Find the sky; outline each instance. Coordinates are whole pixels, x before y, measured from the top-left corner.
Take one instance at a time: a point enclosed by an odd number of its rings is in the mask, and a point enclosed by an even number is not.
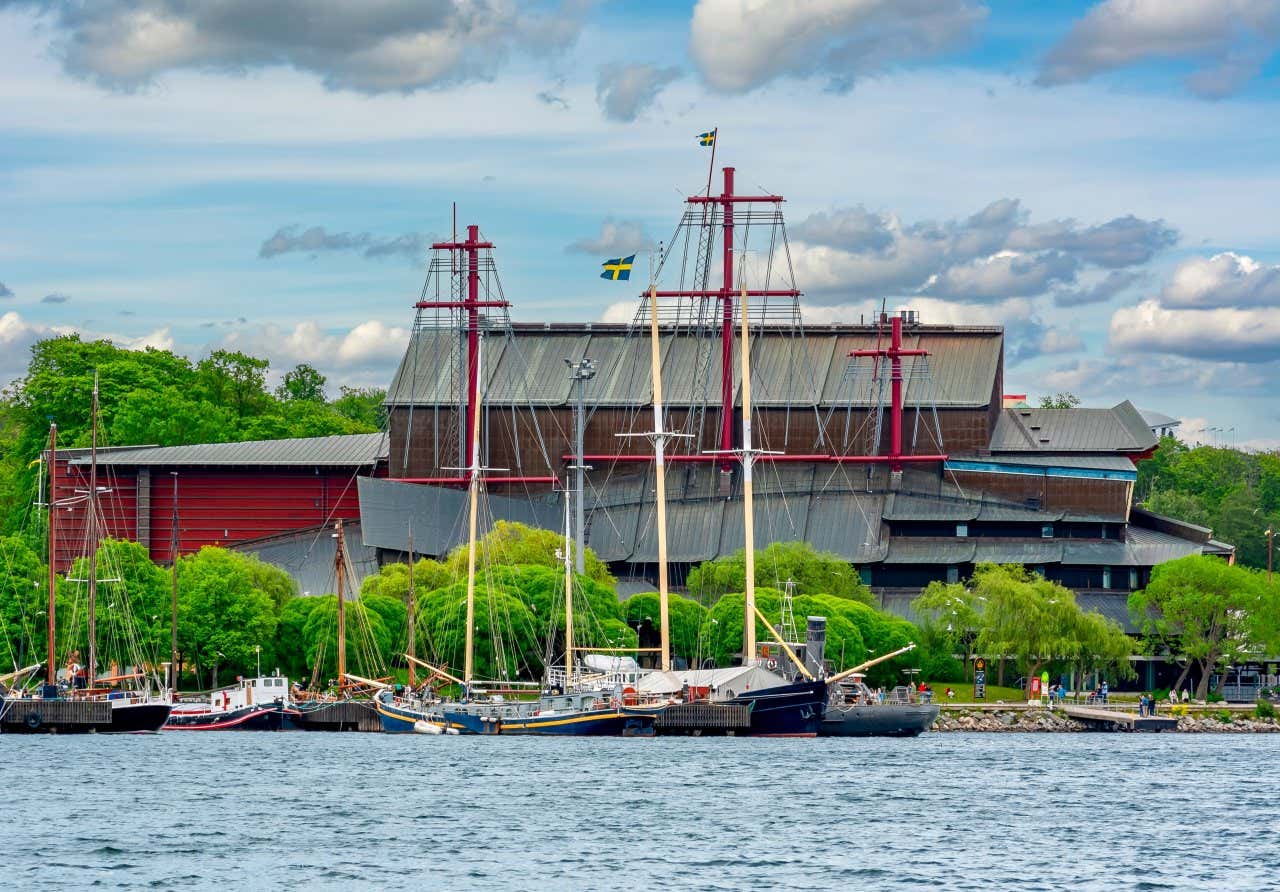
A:
[[[270,358],[275,376],[304,361],[338,386],[386,386],[406,343],[431,241],[450,233],[452,204],[491,241],[515,321],[629,319],[639,286],[599,279],[600,262],[670,239],[687,196],[705,187],[709,157],[696,135],[718,127],[717,165],[735,165],[741,190],[783,194],[796,284],[809,322],[853,321],[881,306],[916,309],[924,322],[1005,326],[1007,393],[1075,392],[1086,405],[1134,404],[1180,418],[1190,440],[1269,450],[1280,438],[1280,0],[1118,0],[1028,3],[969,0],[712,0],[636,3],[577,0],[203,0],[0,0],[0,383],[21,376],[34,340],[67,331],[199,356],[223,347]]]

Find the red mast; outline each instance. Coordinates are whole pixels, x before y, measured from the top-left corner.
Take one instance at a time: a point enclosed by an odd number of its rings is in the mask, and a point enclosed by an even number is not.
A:
[[[902,348],[902,316],[896,315],[891,318],[891,340],[888,348],[878,346],[871,350],[855,350],[850,352],[850,357],[874,357],[878,362],[882,357],[889,360],[891,372],[890,445],[889,454],[885,456],[869,456],[865,459],[872,462],[888,462],[891,471],[900,471],[904,463],[936,462],[946,460],[946,455],[902,455],[903,381],[902,358],[908,356],[928,356],[928,350]],[[881,314],[881,325],[886,321],[885,314]]]
[[[734,449],[733,436],[734,397],[733,382],[734,298],[739,293],[734,290],[733,270],[734,262],[734,214],[736,205],[762,203],[779,204],[785,200],[781,195],[742,196],[734,194],[734,167],[724,167],[723,172],[723,192],[719,195],[700,195],[687,198],[686,203],[693,205],[720,205],[722,217],[722,284],[718,290],[698,290],[656,291],[656,297],[712,298],[721,302],[721,406],[719,450],[725,451]],[[800,297],[800,292],[794,289],[780,290],[747,290],[748,297]],[[732,463],[732,458],[720,457],[724,468],[728,468]]]

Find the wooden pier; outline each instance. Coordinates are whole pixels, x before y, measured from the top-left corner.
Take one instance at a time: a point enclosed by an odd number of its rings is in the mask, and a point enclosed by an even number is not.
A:
[[[301,714],[293,719],[296,728],[309,731],[339,731],[382,732],[382,725],[371,700],[343,700],[314,706],[303,704],[299,707]]]
[[[694,702],[674,704],[659,712],[655,721],[655,732],[659,735],[726,735],[749,729],[751,716],[749,705],[739,704]]]
[[[109,702],[82,700],[49,700],[13,698],[4,701],[0,709],[0,733],[81,733],[99,728],[109,728],[112,721],[112,707]]]
[[[1169,716],[1141,716],[1136,713],[1097,707],[1067,705],[1061,708],[1066,716],[1096,730],[1118,730],[1148,732],[1176,730],[1178,722],[1176,718]]]

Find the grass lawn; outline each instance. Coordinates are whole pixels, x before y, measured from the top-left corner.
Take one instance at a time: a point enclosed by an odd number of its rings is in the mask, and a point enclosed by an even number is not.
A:
[[[984,700],[974,700],[972,682],[925,682],[934,690],[934,702],[945,705],[949,703],[957,704],[964,703],[994,704],[1002,699],[1005,703],[1024,703],[1026,698],[1021,688],[1005,687],[990,684],[986,685],[986,696]],[[955,692],[954,700],[948,700],[945,693],[948,686]]]

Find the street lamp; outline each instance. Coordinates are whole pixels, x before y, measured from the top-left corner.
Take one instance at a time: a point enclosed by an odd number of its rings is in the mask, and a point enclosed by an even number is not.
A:
[[[254,648],[256,657],[257,665],[257,676],[261,678],[261,661],[260,663],[261,646],[256,644]]]
[[[576,552],[575,557],[575,569],[580,574],[585,572],[585,558],[584,554],[585,536],[584,479],[585,470],[584,445],[585,412],[584,397],[586,383],[596,376],[596,360],[584,357],[577,361],[567,358],[563,359],[568,368],[575,391],[575,483],[576,496],[575,517],[576,524],[575,535]]]
[[[1272,580],[1273,560],[1273,553],[1274,537],[1275,533],[1273,527],[1269,526],[1264,533],[1268,541],[1268,583],[1270,584]]]

